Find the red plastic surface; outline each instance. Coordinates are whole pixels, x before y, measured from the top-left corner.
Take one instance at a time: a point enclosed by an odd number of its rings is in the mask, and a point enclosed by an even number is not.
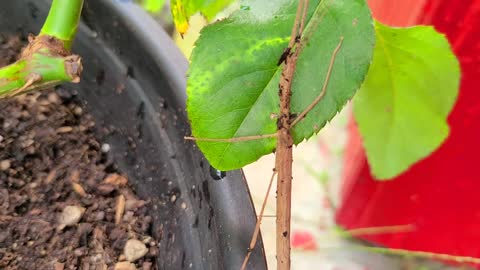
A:
[[[385,182],[375,181],[371,175],[355,124],[352,120],[350,128],[350,140],[347,145],[341,206],[336,217],[338,223],[348,229],[383,226],[413,224],[416,230],[409,232],[365,236],[364,239],[388,247],[450,254],[455,255],[480,257],[480,0],[371,0],[370,2],[375,18],[386,24],[401,26],[416,24],[430,24],[446,34],[460,60],[463,73],[459,98],[448,120],[451,130],[449,138],[438,150],[429,157],[413,166],[409,171],[393,180]]]

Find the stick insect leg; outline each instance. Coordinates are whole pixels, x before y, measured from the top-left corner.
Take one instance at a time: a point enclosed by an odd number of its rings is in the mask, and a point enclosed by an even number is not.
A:
[[[262,205],[257,221],[253,235],[246,255],[244,261],[242,265],[241,270],[245,270],[247,266],[250,256],[257,242],[258,237],[260,232],[260,227],[262,220],[264,216],[264,211],[266,207],[267,202],[272,186],[276,173],[276,169],[273,169],[273,173],[270,180],[267,190],[266,195],[262,204]]]
[[[295,118],[291,125],[292,128],[302,120],[303,120],[308,113],[318,104],[325,95],[331,75],[335,61],[337,55],[343,43],[344,37],[341,37],[339,42],[337,46],[334,50],[331,57],[329,65],[324,83],[322,87],[321,93],[316,98],[306,109]]]

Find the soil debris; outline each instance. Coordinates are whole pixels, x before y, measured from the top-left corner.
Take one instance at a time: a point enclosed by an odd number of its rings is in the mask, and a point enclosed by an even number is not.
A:
[[[149,250],[148,249],[143,242],[140,241],[135,239],[131,239],[126,242],[124,250],[124,254],[127,260],[131,262],[133,262],[143,257],[147,254]]]
[[[10,99],[0,100],[0,270],[68,270],[72,269],[111,270],[156,269],[157,241],[151,237],[152,218],[148,214],[148,202],[140,200],[128,185],[128,179],[118,171],[106,152],[102,151],[102,141],[96,135],[95,121],[73,93],[61,87],[37,93],[31,93]],[[19,37],[4,38],[0,37],[0,67],[14,61],[22,45],[22,41]],[[129,239],[151,239],[148,248],[142,242],[143,248],[133,245],[136,253],[129,252],[128,258],[136,262],[119,262]]]
[[[61,230],[67,226],[71,226],[75,225],[79,222],[83,215],[85,211],[85,208],[77,206],[66,206],[61,214],[59,218],[59,225]]]

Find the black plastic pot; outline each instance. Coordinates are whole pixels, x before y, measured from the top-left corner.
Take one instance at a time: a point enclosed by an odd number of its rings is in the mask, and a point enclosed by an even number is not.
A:
[[[213,170],[192,142],[187,142],[182,138],[190,132],[185,114],[185,76],[188,63],[159,25],[137,6],[129,1],[97,0],[86,0],[83,21],[73,50],[84,57],[84,71],[81,84],[66,86],[77,92],[95,118],[98,126],[111,131],[103,140],[111,145],[110,153],[121,171],[127,174],[139,196],[152,201],[150,211],[154,219],[153,234],[160,242],[159,269],[239,269],[246,253],[256,220],[255,213],[245,180],[241,171],[226,172],[226,176]],[[0,32],[38,33],[48,11],[48,1],[38,0],[1,0],[0,5]],[[261,239],[251,257],[249,269],[267,269]]]

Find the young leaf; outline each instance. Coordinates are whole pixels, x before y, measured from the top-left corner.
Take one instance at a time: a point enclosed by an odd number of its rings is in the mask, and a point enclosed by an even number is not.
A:
[[[458,92],[460,73],[458,61],[452,52],[446,38],[431,27],[423,26],[408,28],[391,28],[377,22],[375,27],[377,40],[373,61],[364,84],[355,99],[354,111],[365,146],[369,163],[374,176],[380,179],[387,179],[395,177],[419,160],[427,156],[441,145],[448,135],[449,129],[446,119],[455,102]]]
[[[192,127],[193,136],[200,138],[232,138],[246,136],[271,134],[276,132],[276,120],[271,116],[279,111],[278,85],[282,66],[278,66],[279,59],[287,46],[294,20],[298,2],[289,0],[250,0],[241,2],[242,8],[234,13],[228,18],[204,28],[192,54],[187,89],[187,108]],[[336,114],[353,95],[363,81],[373,54],[374,40],[373,24],[368,6],[363,0],[310,0],[304,38],[309,40],[300,55],[292,88],[293,92],[291,104],[292,112],[300,113],[320,94],[333,50],[339,44],[340,38],[344,37],[343,46],[338,54],[326,94],[319,104],[300,122],[294,128],[292,134],[296,144],[318,132],[321,127]],[[273,151],[276,144],[275,138],[236,142],[217,142],[197,141],[198,145],[213,166],[222,170],[236,169],[248,164]]]
[[[171,0],[171,8],[172,14],[177,31],[181,34],[185,34],[189,26],[188,22],[190,17],[196,13],[199,12],[209,21],[213,19],[217,14],[234,1],[232,0]]]

